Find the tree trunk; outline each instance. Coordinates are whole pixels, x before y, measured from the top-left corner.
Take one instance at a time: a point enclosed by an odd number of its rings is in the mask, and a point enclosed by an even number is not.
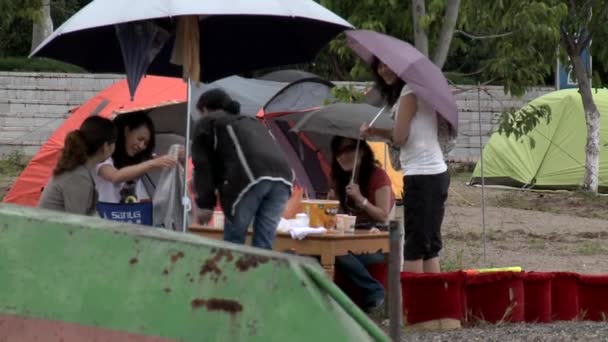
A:
[[[53,24],[50,12],[50,0],[42,0],[42,4],[38,11],[38,14],[36,18],[33,23],[32,37],[31,52],[47,37],[53,32]]]
[[[425,0],[412,0],[414,32],[415,40],[415,45],[418,50],[426,56],[430,55],[429,54],[428,47],[428,38],[425,30],[422,26],[422,20],[426,15]]]
[[[586,191],[597,193],[598,189],[599,165],[600,143],[600,114],[593,99],[591,86],[589,80],[584,64],[581,58],[580,54],[574,53],[569,56],[572,62],[576,76],[584,108],[587,128],[587,141],[585,150],[586,154],[585,173],[583,183],[583,190]]]
[[[455,28],[457,22],[460,4],[461,0],[448,0],[444,19],[438,41],[435,49],[433,61],[441,70],[447,58]]]

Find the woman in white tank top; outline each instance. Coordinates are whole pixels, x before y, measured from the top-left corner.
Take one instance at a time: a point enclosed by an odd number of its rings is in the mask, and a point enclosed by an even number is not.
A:
[[[416,96],[412,89],[381,61],[375,59],[372,65],[378,87],[387,103],[391,105],[395,123],[393,129],[378,129],[364,124],[361,129],[362,137],[379,136],[391,141],[393,146],[399,149],[398,158],[393,158],[394,164],[399,164],[404,173],[404,195],[403,199],[405,239],[404,248],[404,272],[439,272],[439,252],[442,248],[441,231],[450,179],[438,137],[438,117],[435,111],[425,102]]]

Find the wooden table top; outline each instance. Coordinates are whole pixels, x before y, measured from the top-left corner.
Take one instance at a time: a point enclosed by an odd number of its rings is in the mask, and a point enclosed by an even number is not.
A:
[[[353,240],[386,239],[388,238],[388,232],[382,231],[371,232],[367,229],[363,230],[358,229],[353,232],[337,233],[339,232],[329,231],[324,234],[311,234],[306,236],[304,240]],[[194,233],[218,233],[223,231],[223,229],[206,226],[196,225],[191,225],[188,230]],[[286,232],[277,232],[277,237],[286,237],[291,238],[290,234]],[[248,230],[248,235],[252,234],[252,230]]]

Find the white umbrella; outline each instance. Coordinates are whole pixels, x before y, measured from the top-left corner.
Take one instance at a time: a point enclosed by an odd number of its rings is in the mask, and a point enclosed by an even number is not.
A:
[[[343,19],[312,0],[185,0],[95,0],[75,14],[56,30],[35,49],[32,55],[51,58],[78,65],[92,72],[125,72],[132,86],[132,95],[139,80],[144,73],[171,76],[185,76],[191,89],[191,79],[211,81],[233,74],[257,69],[305,62],[310,61],[325,44],[339,33],[352,26]],[[189,209],[190,203],[184,181],[184,206]],[[187,119],[186,139],[190,142],[190,120]],[[188,113],[191,113],[191,91],[188,95]],[[185,209],[184,214],[184,232],[187,213]],[[186,148],[186,164],[190,154]],[[183,69],[171,62],[183,65]]]

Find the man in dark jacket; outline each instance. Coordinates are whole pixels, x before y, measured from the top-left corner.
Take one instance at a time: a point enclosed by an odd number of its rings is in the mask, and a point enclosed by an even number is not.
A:
[[[197,104],[198,110],[203,114],[196,127],[192,148],[194,171],[194,183],[200,223],[205,224],[211,219],[218,195],[225,216],[224,233],[224,240],[235,243],[244,244],[248,227],[252,222],[254,230],[252,246],[271,250],[279,221],[291,194],[293,174],[279,146],[269,132],[257,119],[239,114],[240,106],[238,102],[232,100],[223,90],[213,89],[202,94]]]

